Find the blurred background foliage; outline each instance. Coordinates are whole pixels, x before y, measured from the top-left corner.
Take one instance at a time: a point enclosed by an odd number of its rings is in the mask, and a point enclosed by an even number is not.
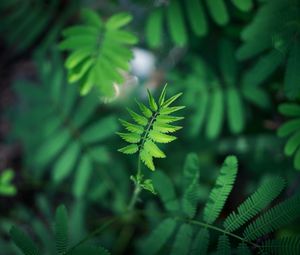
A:
[[[164,249],[155,251],[150,234],[166,216],[158,196],[143,191],[134,213],[125,216],[133,187],[130,176],[136,172],[136,157],[123,155],[116,150],[124,145],[116,133],[121,127],[117,120],[127,118],[126,107],[136,109],[135,98],[142,102],[147,100],[146,87],[157,97],[167,81],[169,95],[184,92],[177,105],[187,106],[179,113],[186,118],[179,124],[184,128],[178,131],[176,142],[162,147],[168,158],[156,160],[155,165],[170,178],[177,191],[182,191],[182,169],[187,155],[193,151],[200,177],[197,187],[198,212],[202,212],[226,155],[236,155],[239,163],[238,178],[220,216],[222,221],[265,181],[280,176],[287,181],[286,188],[276,202],[280,202],[298,193],[300,185],[300,104],[300,0],[143,0],[62,0],[1,0],[0,5],[0,71],[1,75],[0,114],[0,246],[1,254],[21,254],[8,237],[11,225],[21,226],[42,248],[42,254],[56,254],[51,232],[56,207],[63,203],[68,209],[70,243],[74,245],[108,220],[117,217],[118,221],[97,235],[94,242],[103,246],[113,254],[168,254],[178,248],[184,254],[194,254],[173,244],[173,236]],[[300,235],[299,221],[282,226],[261,239]],[[181,232],[196,235],[193,229],[184,226]],[[300,249],[300,241],[291,241],[287,244]],[[144,168],[145,177],[157,178]],[[213,251],[217,241],[213,241],[208,251]],[[166,230],[172,228],[172,222],[167,222]],[[245,247],[239,247],[237,252],[246,252]],[[293,254],[286,250],[279,254]],[[226,244],[226,239],[221,239],[220,243]]]

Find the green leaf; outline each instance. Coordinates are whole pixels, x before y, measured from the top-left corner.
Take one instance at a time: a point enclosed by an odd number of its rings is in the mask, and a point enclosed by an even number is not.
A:
[[[162,107],[163,103],[164,105],[166,93],[167,84],[165,84],[159,98],[159,101],[158,102],[160,107]],[[162,113],[163,108],[161,111]]]
[[[238,229],[271,203],[281,192],[285,186],[285,182],[282,178],[278,177],[273,177],[264,182],[258,190],[248,198],[238,207],[236,211],[231,213],[224,221],[224,226],[226,231],[232,232]]]
[[[259,217],[253,222],[244,230],[243,235],[245,239],[251,241],[256,239],[267,234],[276,230],[288,224],[300,216],[300,196],[294,196],[275,206],[267,211]]]
[[[145,150],[141,150],[140,154],[140,158],[145,165],[151,170],[154,171],[155,169],[155,167],[153,163],[153,157]]]
[[[65,254],[66,250],[67,252],[68,240],[68,215],[65,206],[61,205],[56,209],[55,218],[55,241],[58,254]]]
[[[157,8],[151,12],[150,13],[147,20],[145,34],[146,40],[151,48],[156,48],[162,45],[162,39],[163,19],[163,13],[161,8]]]
[[[207,254],[209,242],[210,237],[209,232],[206,228],[201,228],[197,234],[196,234],[194,239],[192,245],[191,255],[199,255],[197,254],[205,255]]]
[[[217,24],[222,26],[227,24],[229,21],[229,17],[224,0],[206,0],[206,3],[209,11],[212,18]]]
[[[185,255],[189,254],[189,251],[192,239],[193,230],[190,224],[182,224],[179,228],[179,229],[176,235],[174,243],[172,249],[171,254],[174,255]]]
[[[231,255],[232,253],[231,254],[231,249],[229,239],[227,235],[223,234],[224,235],[220,235],[218,240],[217,249],[217,253],[215,254],[220,255]]]
[[[230,193],[233,187],[236,178],[237,172],[237,158],[233,156],[228,156],[225,160],[222,167],[219,175],[216,181],[216,183],[209,196],[208,200],[204,209],[203,218],[206,223],[211,224],[215,222],[221,212]]]
[[[126,154],[133,154],[137,152],[138,150],[138,145],[136,144],[131,144],[118,150],[119,151]]]
[[[162,108],[165,108],[169,106],[170,105],[181,96],[182,96],[183,93],[179,93],[173,96],[167,100],[162,104]]]
[[[80,146],[77,141],[75,141],[71,144],[70,144],[66,150],[57,160],[54,165],[52,175],[53,180],[57,183],[61,182],[64,179],[70,174],[74,167],[77,159],[79,157],[80,151]]]
[[[158,107],[156,103],[155,100],[152,95],[150,91],[147,89],[148,97],[150,108],[154,111],[155,111],[159,108]]]
[[[153,114],[151,110],[144,105],[144,104],[137,101],[136,102],[138,105],[141,111],[146,118],[150,118],[152,115]]]
[[[284,148],[284,151],[286,155],[290,156],[296,151],[300,144],[300,130],[298,131],[294,134],[294,135],[290,137]]]
[[[147,140],[144,144],[144,145],[143,149],[147,151],[147,153],[151,155],[152,157],[159,158],[165,158],[166,156],[163,151],[160,150],[157,145],[150,140]]]
[[[253,8],[253,4],[252,0],[232,0],[232,2],[236,7],[242,11],[249,11]]]
[[[252,253],[251,251],[245,243],[240,243],[238,246],[237,251],[237,255],[251,255]]]
[[[118,127],[116,119],[114,116],[110,116],[102,119],[92,124],[86,128],[83,132],[81,136],[83,142],[87,144],[96,143],[108,138],[113,134],[114,134]]]
[[[279,128],[277,133],[279,137],[283,137],[295,132],[300,129],[300,119],[294,119],[296,120],[291,120],[286,123],[285,123]]]
[[[136,125],[128,122],[121,119],[119,119],[119,120],[124,127],[129,131],[133,133],[135,133],[141,135],[144,131],[144,127],[140,126],[141,125]]]
[[[118,13],[109,18],[106,23],[106,28],[110,30],[115,30],[120,28],[126,25],[132,20],[132,16],[130,14],[126,13]]]
[[[208,27],[205,15],[202,4],[202,2],[197,0],[190,0],[189,2],[185,1],[188,18],[192,29],[194,33],[198,36],[203,36],[207,34]]]
[[[183,16],[182,9],[180,6],[180,2],[178,1],[171,1],[167,9],[167,23],[170,33],[172,39],[175,44],[179,46],[183,46],[186,45],[187,41],[187,33],[185,27]]]
[[[153,130],[152,129],[149,133],[149,137],[155,142],[160,143],[168,143],[176,139],[178,139],[174,136],[173,136],[161,133],[157,131]]]
[[[264,250],[268,252],[268,254],[279,254],[298,255],[300,252],[300,240],[299,236],[286,236],[288,237],[283,237],[277,240],[266,240],[263,244],[262,246]]]
[[[22,251],[24,255],[41,255],[41,254],[36,246],[30,238],[20,229],[16,227],[12,227],[10,230],[10,235],[13,241],[18,248]]]
[[[84,155],[80,160],[79,165],[76,172],[75,179],[73,186],[73,194],[78,198],[82,198],[86,193],[91,175],[92,175],[93,168],[91,160],[87,155]]]
[[[118,135],[124,140],[129,143],[138,143],[141,139],[141,135],[134,133],[123,133],[117,132]]]
[[[222,124],[223,120],[224,102],[224,98],[223,91],[219,88],[215,88],[214,92],[212,93],[211,100],[210,111],[208,117],[206,129],[206,134],[209,139],[213,139],[217,137],[221,131]]]
[[[152,231],[152,232],[149,236],[144,242],[143,245],[143,250],[146,255],[153,255],[158,253],[166,243],[171,236],[175,230],[176,225],[176,221],[173,219],[168,218],[164,220]]]
[[[292,117],[296,117],[300,116],[300,106],[298,104],[292,103],[284,103],[279,105],[278,109],[280,113],[286,116]]]
[[[237,134],[241,132],[244,128],[245,123],[244,116],[244,111],[241,96],[236,88],[228,88],[227,91],[227,105],[228,109],[227,110],[229,127],[232,133]]]
[[[153,183],[154,187],[163,203],[163,204],[167,211],[172,212],[170,213],[175,212],[179,210],[179,203],[175,193],[174,186],[169,177],[162,172],[158,170],[153,176]]]
[[[140,115],[129,109],[127,109],[131,116],[137,124],[144,126],[146,126],[148,122],[147,118],[144,117]]]

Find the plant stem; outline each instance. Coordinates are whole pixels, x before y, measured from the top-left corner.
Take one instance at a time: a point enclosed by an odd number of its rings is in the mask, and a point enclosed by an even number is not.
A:
[[[257,248],[260,248],[260,245],[257,244],[247,240],[246,239],[242,237],[227,231],[221,228],[205,223],[200,221],[187,219],[177,218],[175,219],[179,220],[184,221],[190,224],[201,226],[203,227],[217,231],[232,237],[241,240],[243,242],[247,243]]]
[[[134,208],[137,201],[138,201],[139,195],[142,189],[141,186],[142,177],[141,170],[141,163],[140,156],[138,156],[138,164],[136,177],[134,182],[135,186],[134,190],[129,203],[128,207],[128,211],[132,211]]]

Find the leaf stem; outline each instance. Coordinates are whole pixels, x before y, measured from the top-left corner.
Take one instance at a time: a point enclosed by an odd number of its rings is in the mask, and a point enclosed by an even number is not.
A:
[[[260,245],[257,244],[247,240],[244,238],[240,236],[227,231],[221,228],[205,223],[200,221],[188,219],[184,219],[182,218],[176,217],[177,220],[183,221],[187,223],[200,226],[217,231],[232,237],[240,240],[243,242],[248,243],[248,244],[253,246],[257,248],[261,248]]]
[[[134,208],[137,201],[138,201],[139,195],[142,189],[141,186],[142,179],[141,168],[141,163],[140,154],[138,157],[138,164],[136,178],[135,176],[134,181],[135,187],[130,200],[128,207],[128,211],[132,211]]]

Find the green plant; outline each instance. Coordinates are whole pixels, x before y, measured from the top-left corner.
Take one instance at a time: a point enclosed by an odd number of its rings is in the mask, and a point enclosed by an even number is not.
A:
[[[127,110],[136,123],[135,125],[124,120],[120,120],[121,123],[130,133],[117,133],[121,138],[131,144],[118,150],[121,152],[127,154],[133,154],[138,153],[138,168],[137,175],[132,178],[139,192],[140,188],[149,190],[154,193],[151,180],[149,179],[143,180],[140,163],[142,161],[150,170],[154,171],[155,167],[153,162],[153,158],[163,158],[167,156],[165,154],[155,143],[169,143],[177,138],[167,133],[173,133],[182,128],[182,127],[169,124],[184,118],[181,117],[169,115],[184,108],[184,106],[171,106],[172,103],[182,95],[182,93],[177,94],[166,100],[166,90],[167,86],[166,84],[160,95],[158,102],[157,103],[148,89],[149,108],[142,103],[137,101],[139,108],[143,115],[138,114],[130,109]]]
[[[42,1],[30,0],[32,1],[12,0],[3,0],[0,4],[1,21],[0,24],[0,32],[6,35],[4,38],[7,43],[15,46],[16,50],[19,52],[24,51],[32,46],[39,40],[43,42],[37,47],[40,49],[50,47],[51,44],[55,43],[64,24],[76,10],[78,5],[77,0],[73,1],[68,1],[68,6],[62,6],[59,0]],[[62,12],[58,10],[61,8],[65,8]],[[54,21],[55,14],[57,16]],[[46,29],[48,33],[45,33]]]
[[[14,171],[11,169],[4,169],[0,175],[0,195],[7,196],[14,196],[17,192],[17,190],[15,186],[11,183],[14,177]]]
[[[300,6],[300,0],[268,0],[262,1],[260,8],[250,25],[244,29],[242,33],[243,45],[237,50],[237,56],[240,60],[244,60],[260,54],[259,59],[252,69],[253,79],[253,83],[256,84],[263,82],[267,78],[278,68],[285,58],[287,58],[287,64],[285,68],[284,83],[284,90],[286,95],[291,98],[298,97],[300,90],[300,79],[296,70],[300,70],[300,49],[299,36],[300,28],[299,24],[300,20],[298,11]]]
[[[72,187],[72,192],[75,197],[80,197],[84,196],[92,175],[94,167],[109,162],[109,153],[106,147],[100,144],[114,134],[118,127],[117,120],[113,115],[98,119],[93,117],[99,106],[99,99],[93,94],[79,99],[76,86],[68,86],[65,77],[60,57],[57,53],[53,53],[50,60],[38,61],[40,86],[29,81],[23,80],[16,81],[15,90],[21,101],[20,109],[14,113],[11,114],[15,129],[14,132],[15,138],[21,140],[24,147],[24,151],[26,155],[25,162],[31,174],[39,179],[45,176],[46,170],[50,171],[50,177],[55,185],[60,184],[68,178],[71,174],[75,174],[74,181]],[[97,131],[104,129],[101,133]]]
[[[210,139],[216,139],[221,133],[226,122],[230,132],[233,134],[238,134],[242,132],[246,125],[248,112],[251,104],[263,109],[266,109],[270,104],[270,100],[268,94],[259,86],[254,86],[251,82],[252,76],[247,72],[240,74],[238,64],[234,58],[234,45],[228,41],[224,41],[220,42],[218,61],[218,68],[215,70],[206,64],[203,58],[192,60],[192,72],[179,78],[179,82],[185,82],[186,86],[185,93],[183,99],[183,103],[191,109],[191,113],[187,119],[187,126],[190,132],[189,133],[192,137],[198,135],[201,129],[205,128],[205,136]]]
[[[147,19],[146,29],[145,34],[147,42],[150,47],[157,47],[162,46],[164,36],[163,35],[163,30],[165,23],[165,18],[169,34],[173,43],[179,46],[184,46],[188,44],[188,28],[190,27],[195,35],[201,37],[207,35],[209,23],[207,16],[210,16],[211,18],[217,25],[224,26],[228,24],[230,18],[229,13],[224,0],[193,0],[187,1],[174,0],[170,1],[161,1],[158,7],[151,11]],[[241,11],[249,11],[253,5],[252,0],[239,1],[237,0],[232,0],[231,3]],[[206,5],[208,11],[208,15],[205,13],[204,5]],[[185,21],[187,18],[189,25],[188,27]],[[188,15],[186,18],[184,14]]]
[[[128,71],[130,67],[129,62],[133,55],[127,45],[133,45],[137,43],[137,37],[131,33],[122,29],[126,25],[131,21],[132,16],[127,13],[119,13],[112,16],[104,23],[96,12],[89,9],[85,9],[80,13],[85,24],[73,26],[64,30],[62,35],[66,38],[60,44],[60,50],[67,50],[71,52],[66,61],[65,65],[68,70],[68,81],[71,83],[80,82],[80,93],[83,95],[87,94],[94,87],[101,96],[112,97],[114,94],[114,83],[121,84],[125,81],[122,72]]]
[[[212,250],[213,254],[249,254],[259,252],[265,252],[273,254],[298,254],[300,250],[300,241],[298,237],[292,236],[277,240],[260,240],[258,239],[286,225],[298,217],[300,211],[299,194],[289,198],[265,211],[262,211],[282,192],[286,182],[280,177],[275,176],[267,178],[256,191],[243,202],[220,223],[216,223],[233,188],[238,170],[236,157],[228,156],[224,162],[219,175],[202,212],[198,211],[199,199],[199,177],[200,173],[198,167],[199,163],[198,158],[195,154],[191,154],[187,157],[181,180],[181,187],[182,193],[180,197],[176,196],[175,188],[168,176],[160,171],[153,175],[153,184],[164,207],[166,212],[164,216],[149,236],[145,238],[141,247],[142,254],[160,254],[160,250],[165,254],[207,254]],[[216,237],[213,232],[220,234],[217,239],[217,247],[215,251],[210,245]],[[243,232],[236,232],[245,226]]]
[[[294,153],[294,166],[298,171],[300,168],[300,151],[299,147],[300,143],[300,107],[298,104],[294,103],[284,103],[279,106],[279,112],[284,115],[288,117],[293,117],[294,119],[288,121],[281,126],[278,130],[278,136],[281,137],[290,136],[284,148],[284,153],[288,156],[292,156]]]
[[[87,240],[83,239],[82,241],[75,245],[71,246],[70,247],[68,243],[69,239],[68,216],[66,208],[62,205],[56,209],[55,218],[55,222],[53,232],[54,237],[51,241],[56,248],[56,254],[75,255],[87,254],[92,255],[108,255],[110,254],[107,250],[100,246],[91,244],[86,244]],[[10,231],[11,238],[17,247],[21,250],[24,255],[36,255],[43,254],[38,247],[28,235],[24,231],[17,227],[12,227]]]

